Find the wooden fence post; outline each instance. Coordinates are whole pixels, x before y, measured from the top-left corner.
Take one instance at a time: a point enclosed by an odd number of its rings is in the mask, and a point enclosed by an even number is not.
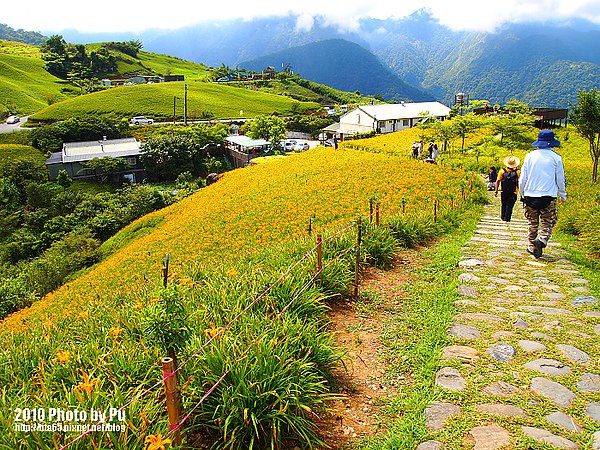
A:
[[[373,200],[371,197],[369,200],[369,211],[370,209],[369,218],[369,223],[372,223],[373,219]]]
[[[438,201],[437,197],[434,201],[434,223],[438,222],[437,221],[437,213],[438,205]]]
[[[355,271],[355,277],[354,296],[357,300],[359,296],[359,282],[360,260],[360,249],[362,233],[361,228],[361,218],[359,217],[357,221],[357,243],[356,248]]]
[[[406,200],[403,196],[402,201],[402,212],[404,215],[405,211]]]
[[[317,238],[317,273],[319,274],[319,278],[320,280],[320,275],[322,271],[322,235],[318,233]]]
[[[163,270],[163,285],[166,289],[168,281],[169,268],[170,254],[166,254],[165,259],[165,264]]]
[[[176,445],[181,445],[181,435],[180,430],[178,427],[181,414],[179,395],[177,388],[177,380],[174,372],[175,370],[175,365],[173,359],[168,357],[162,358],[162,367],[163,377],[166,378],[164,382],[165,386],[166,404],[169,423],[171,430],[174,430],[173,435],[174,436],[173,443]]]
[[[375,207],[375,222],[376,226],[379,226],[380,222],[380,206],[378,202]]]
[[[311,235],[312,231],[312,216],[313,215],[309,216],[309,222],[307,230],[308,230],[308,234]]]

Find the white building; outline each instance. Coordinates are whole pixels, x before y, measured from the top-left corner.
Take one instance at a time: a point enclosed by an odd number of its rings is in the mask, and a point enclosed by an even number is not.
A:
[[[384,134],[412,127],[428,118],[434,117],[439,120],[445,120],[450,111],[448,107],[438,102],[407,103],[403,102],[398,104],[382,104],[359,106],[341,116],[340,121],[324,129],[324,131],[340,135],[340,137],[352,135],[359,133],[367,133],[373,131]]]

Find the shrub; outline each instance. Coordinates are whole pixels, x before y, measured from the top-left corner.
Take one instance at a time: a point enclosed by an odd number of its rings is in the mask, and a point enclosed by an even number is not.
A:
[[[69,275],[98,261],[98,252],[99,242],[90,235],[89,231],[71,233],[53,244],[43,255],[24,266],[23,275],[28,291],[40,296],[52,291],[62,285]]]

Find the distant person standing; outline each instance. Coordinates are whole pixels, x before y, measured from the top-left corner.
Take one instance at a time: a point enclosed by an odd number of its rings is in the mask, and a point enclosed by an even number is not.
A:
[[[434,164],[436,163],[439,153],[438,146],[434,142],[433,147],[431,153],[431,159],[432,159]]]
[[[418,158],[420,159],[422,157],[424,145],[424,142],[421,140],[418,145]]]
[[[560,143],[554,136],[553,130],[541,130],[538,135],[538,139],[531,144],[537,149],[526,155],[522,168],[519,183],[520,192],[525,206],[525,216],[529,222],[528,245],[527,251],[537,258],[542,256],[543,251],[552,235],[552,230],[557,221],[557,214],[556,201],[559,196],[561,202],[566,201],[567,196],[563,162],[561,156],[554,151],[554,147],[560,147]]]
[[[504,158],[503,162],[505,166],[505,168],[499,171],[495,186],[495,194],[497,197],[499,186],[502,188],[501,195],[501,219],[506,222],[510,222],[512,215],[513,209],[517,199],[518,183],[520,173],[517,169],[520,163],[520,159],[512,155]]]
[[[419,154],[419,144],[415,141],[412,146],[412,158],[417,159]]]
[[[431,141],[427,149],[427,154],[426,158],[429,159],[431,159],[434,146],[435,145],[433,141]]]
[[[487,182],[488,191],[494,191],[495,189],[495,185],[497,180],[498,174],[495,167],[491,166],[488,173]]]

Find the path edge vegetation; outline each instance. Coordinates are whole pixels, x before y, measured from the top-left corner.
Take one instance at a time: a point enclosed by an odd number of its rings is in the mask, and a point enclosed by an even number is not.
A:
[[[421,253],[424,264],[409,269],[412,281],[405,287],[407,295],[400,311],[387,320],[381,338],[385,346],[386,359],[395,362],[389,369],[388,378],[394,378],[406,374],[407,383],[401,385],[396,396],[383,409],[379,422],[388,431],[383,434],[357,443],[355,448],[363,450],[412,449],[428,438],[430,432],[426,429],[424,409],[440,395],[435,385],[435,376],[439,366],[442,350],[448,341],[447,330],[456,311],[454,301],[458,299],[456,269],[463,245],[469,240],[478,221],[483,214],[483,208],[480,204],[463,216],[463,220],[457,228],[437,241]]]

